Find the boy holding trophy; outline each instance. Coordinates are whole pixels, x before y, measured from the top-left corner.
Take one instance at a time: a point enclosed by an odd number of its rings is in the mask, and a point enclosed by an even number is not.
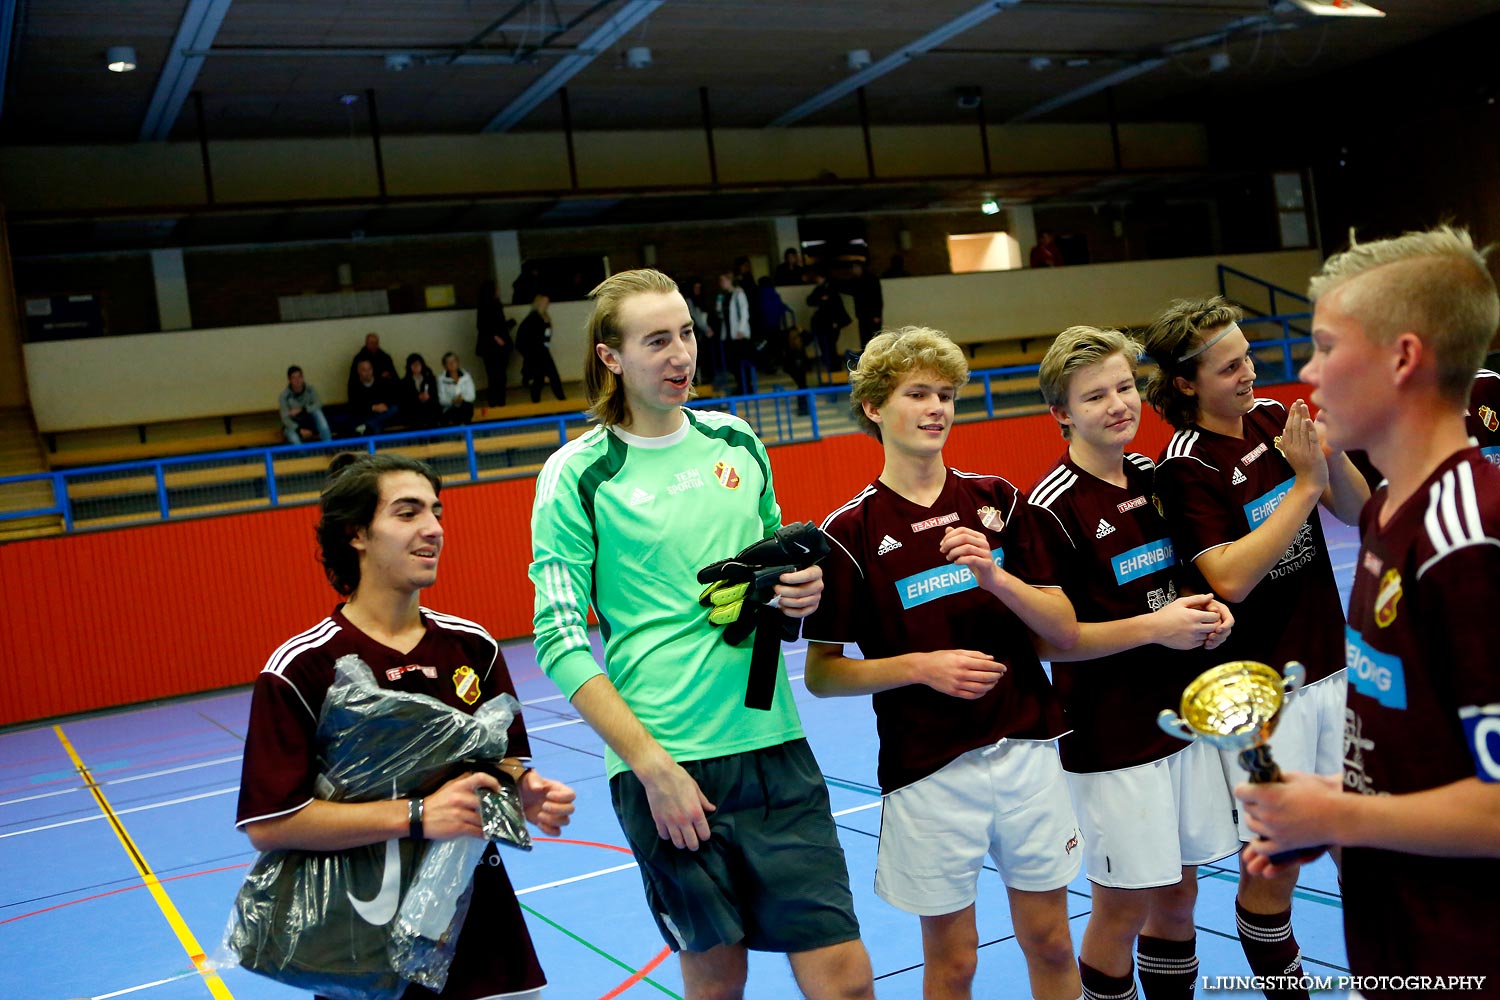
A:
[[[1342,782],[1294,772],[1281,784],[1237,788],[1258,839],[1244,851],[1246,868],[1274,877],[1286,866],[1271,863],[1271,855],[1318,843],[1342,844],[1346,941],[1351,969],[1357,977],[1483,975],[1488,992],[1500,987],[1500,907],[1500,682],[1490,621],[1500,575],[1500,472],[1471,444],[1464,421],[1470,386],[1500,319],[1500,303],[1488,266],[1465,230],[1446,227],[1354,246],[1330,259],[1312,280],[1314,357],[1303,370],[1330,447],[1364,449],[1386,479],[1359,517],[1362,539],[1346,629],[1349,684]],[[1394,995],[1381,980],[1367,980],[1358,987],[1367,997]]]

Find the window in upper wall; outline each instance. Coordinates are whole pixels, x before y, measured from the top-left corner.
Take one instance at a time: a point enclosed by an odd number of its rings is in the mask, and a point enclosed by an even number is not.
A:
[[[949,235],[947,239],[951,273],[967,273],[1016,269],[1022,266],[1020,246],[1016,238],[1005,232]]]

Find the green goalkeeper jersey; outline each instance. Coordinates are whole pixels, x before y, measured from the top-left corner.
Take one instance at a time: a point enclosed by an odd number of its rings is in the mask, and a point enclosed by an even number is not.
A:
[[[803,736],[783,662],[778,664],[775,696],[770,712],[743,707],[753,641],[731,648],[699,604],[698,570],[772,534],[782,523],[765,448],[743,420],[720,412],[685,410],[684,426],[663,438],[642,438],[615,428],[596,427],[552,455],[539,477],[532,521],[535,643],[540,666],[568,698],[600,670],[589,642],[586,613],[593,605],[605,645],[605,671],[632,712],[677,762],[722,756],[776,745]],[[610,777],[628,768],[611,749],[606,759]]]

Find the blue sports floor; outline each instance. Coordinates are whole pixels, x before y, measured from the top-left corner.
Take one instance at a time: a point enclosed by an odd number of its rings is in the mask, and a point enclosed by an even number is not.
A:
[[[196,957],[216,952],[232,899],[255,852],[232,825],[250,693],[237,691],[0,732],[0,1000],[68,1000],[90,998],[281,1000],[305,995],[234,968],[204,975],[195,967]],[[538,769],[572,785],[579,793],[577,814],[560,841],[539,838],[534,852],[504,855],[550,981],[548,1000],[681,997],[683,982],[644,905],[639,879],[613,814],[603,774],[602,744],[537,668],[528,642],[506,645],[504,654],[524,704]],[[922,959],[917,919],[882,903],[872,892],[880,804],[875,782],[875,729],[868,698],[815,700],[800,683],[803,648],[788,649],[787,663],[809,738],[827,781],[881,998],[920,998]],[[1309,975],[1336,975],[1345,970],[1341,905],[1332,864],[1325,859],[1304,870],[1293,918]],[[981,946],[976,998],[1029,998],[1023,958],[1013,938],[1002,885],[992,872],[981,879],[978,912]],[[1234,928],[1235,872],[1217,867],[1200,869],[1198,949],[1203,975],[1248,975]],[[796,998],[797,994],[783,957],[752,954],[749,997]],[[1346,598],[1357,550],[1354,531],[1325,518],[1333,563]],[[1089,887],[1082,875],[1070,889],[1075,949],[1090,911]]]

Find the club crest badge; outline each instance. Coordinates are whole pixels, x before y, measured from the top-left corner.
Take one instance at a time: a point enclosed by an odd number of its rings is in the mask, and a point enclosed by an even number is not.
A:
[[[741,480],[735,468],[723,462],[717,462],[714,468],[714,475],[724,487],[732,490],[738,487]]]
[[[1004,519],[998,510],[990,506],[982,506],[977,512],[982,525],[988,530],[994,532],[1000,532],[1004,525]]]
[[[1152,504],[1160,517],[1165,519],[1164,507],[1158,495],[1153,493],[1151,497]]]
[[[1285,452],[1282,443],[1282,436],[1277,434],[1272,443],[1274,448],[1285,457]]]
[[[473,705],[481,695],[479,679],[472,669],[465,665],[458,668],[453,675],[453,680],[458,697],[468,705]]]
[[[1382,578],[1376,599],[1374,612],[1376,623],[1381,629],[1393,624],[1397,616],[1397,605],[1402,595],[1402,583],[1398,569],[1393,568],[1388,570]]]
[[[1485,428],[1492,432],[1500,430],[1500,417],[1495,410],[1488,406],[1484,405],[1479,407],[1477,415]]]

